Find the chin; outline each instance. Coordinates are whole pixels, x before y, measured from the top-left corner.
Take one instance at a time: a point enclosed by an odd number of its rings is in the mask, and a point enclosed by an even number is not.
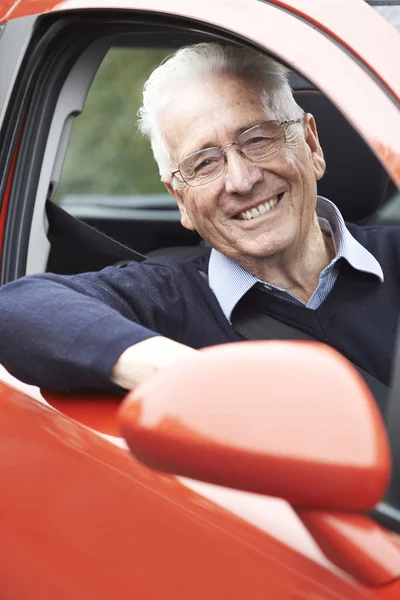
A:
[[[249,259],[260,259],[270,257],[278,254],[284,251],[289,245],[287,242],[279,241],[278,240],[272,243],[254,244],[244,244],[237,248],[237,256]]]

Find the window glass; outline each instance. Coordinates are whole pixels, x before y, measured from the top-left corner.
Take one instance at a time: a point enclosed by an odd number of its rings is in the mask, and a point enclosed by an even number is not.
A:
[[[75,119],[61,179],[55,201],[61,204],[68,204],[72,197],[84,195],[87,200],[91,195],[132,196],[164,193],[165,189],[159,179],[158,170],[153,158],[149,142],[141,137],[136,128],[137,112],[141,104],[141,94],[143,85],[149,75],[171,51],[170,49],[144,49],[114,48],[109,51],[98,70],[91,87],[82,114]]]
[[[389,1],[382,1],[370,2],[374,9],[378,12],[400,33],[400,2],[397,0],[391,2]]]

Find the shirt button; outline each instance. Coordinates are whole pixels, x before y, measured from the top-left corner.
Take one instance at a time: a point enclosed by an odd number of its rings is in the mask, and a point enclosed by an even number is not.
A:
[[[264,283],[263,285],[265,289],[270,290],[272,289],[272,286],[269,284]]]

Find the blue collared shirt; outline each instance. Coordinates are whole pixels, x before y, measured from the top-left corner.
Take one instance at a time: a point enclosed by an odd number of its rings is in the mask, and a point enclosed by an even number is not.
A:
[[[313,310],[317,309],[326,298],[336,282],[339,271],[338,260],[344,258],[354,269],[376,275],[382,283],[384,278],[382,269],[375,257],[354,238],[346,227],[342,216],[337,207],[330,201],[318,195],[316,210],[321,229],[331,235],[334,243],[336,254],[330,264],[320,273],[319,284],[306,305],[284,289],[259,279],[241,266],[235,261],[228,258],[215,249],[212,250],[209,263],[209,284],[219,303],[226,318],[230,321],[233,309],[246,292],[257,283],[263,284],[266,289],[275,295]]]

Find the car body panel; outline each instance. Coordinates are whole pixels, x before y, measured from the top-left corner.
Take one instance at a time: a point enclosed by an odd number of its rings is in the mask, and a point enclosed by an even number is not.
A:
[[[19,382],[0,369],[1,440],[0,449],[0,476],[5,490],[0,501],[3,548],[0,571],[3,598],[26,598],[45,600],[52,598],[101,599],[131,591],[145,598],[167,597],[216,598],[265,598],[266,591],[275,598],[333,600],[385,598],[395,600],[400,590],[400,581],[377,590],[354,582],[342,572],[321,566],[309,550],[312,560],[292,548],[293,534],[301,538],[300,529],[290,522],[291,515],[276,500],[176,478],[146,468],[131,457],[124,444],[91,430],[43,403],[43,397],[38,389]],[[286,543],[282,543],[280,529],[286,529]],[[115,397],[109,395],[108,400],[115,404]],[[52,400],[52,392],[43,395]],[[277,522],[286,516],[286,522]]]
[[[398,33],[382,18],[378,21],[375,14],[364,0],[349,1],[345,0],[339,0],[332,2],[320,2],[320,0],[277,0],[276,4],[296,13],[304,18],[313,22],[341,43],[357,56],[360,60],[371,67],[374,71],[375,75],[384,81],[385,75],[396,81],[400,81],[400,73],[395,61],[388,61],[387,56],[396,50],[398,43]],[[375,44],[370,38],[372,34]]]
[[[381,17],[376,15],[364,0],[338,0],[334,2],[320,2],[320,0],[270,0],[268,4],[280,7],[313,23],[357,55],[359,59],[374,69],[375,74],[385,82],[394,79],[399,85],[400,75],[395,62],[387,61],[387,54],[395,53],[399,43],[396,31]],[[162,0],[146,0],[142,1],[122,0],[115,2],[104,0],[67,0],[63,3],[52,0],[34,0],[4,1],[0,6],[0,22],[35,14],[76,9],[115,8],[140,9],[150,11],[175,13],[179,15],[205,19],[210,22],[218,15],[230,11],[237,18],[249,13],[249,2],[245,0],[236,0],[228,5],[223,2],[203,2],[200,6],[190,5],[184,0],[176,0],[173,4],[169,1],[168,8]],[[379,44],[371,44],[371,30],[374,35]],[[254,1],[251,11],[255,10],[258,3]]]
[[[333,600],[339,598],[365,599],[371,597],[366,589],[340,578],[179,483],[175,478],[160,474],[144,467],[131,458],[130,454],[56,411],[30,398],[23,392],[0,382],[1,428],[0,477],[7,485],[1,501],[3,554],[1,564],[2,598],[48,598],[53,594],[60,598],[109,598],[113,591],[131,590],[141,597],[155,598],[159,596],[201,598],[242,597],[265,598],[266,589],[275,598],[288,598],[293,590],[302,590],[300,597]],[[12,462],[12,478],[10,474],[10,458]]]
[[[327,568],[336,572],[342,577],[346,577],[343,571],[337,569],[322,553],[289,504],[283,500],[226,488],[181,477],[179,479],[189,488],[240,517],[303,555],[308,557]],[[24,395],[26,400],[30,399],[55,409],[72,420],[87,427],[115,445],[127,449],[125,441],[120,437],[121,433],[118,424],[117,414],[121,400],[119,396],[111,394],[83,393],[70,394],[45,390],[23,383],[11,375],[0,364],[0,387],[6,383],[5,394],[12,393],[16,390]]]

